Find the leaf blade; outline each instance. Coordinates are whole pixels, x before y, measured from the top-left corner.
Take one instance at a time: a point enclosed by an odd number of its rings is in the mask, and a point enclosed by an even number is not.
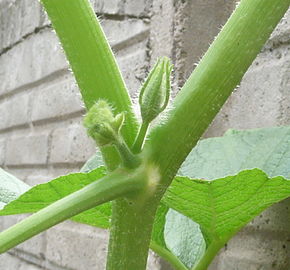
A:
[[[163,200],[168,206],[187,216],[196,222],[200,224],[207,240],[208,245],[214,241],[220,241],[225,242],[253,218],[269,206],[290,196],[290,181],[280,177],[269,178],[265,173],[258,169],[246,170],[234,176],[230,176],[212,181],[199,180],[195,180],[185,177],[176,177],[172,184],[169,188]]]
[[[72,193],[76,191],[82,187],[92,182],[94,177],[100,178],[104,176],[104,167],[99,170],[94,171],[90,174],[80,173],[75,173],[63,176],[58,177],[54,179],[49,182],[43,184],[37,185],[12,202],[8,205],[1,211],[0,210],[0,215],[14,214],[25,213],[30,213],[35,212],[45,207],[55,201]]]
[[[200,178],[208,180],[220,178],[229,175],[236,175],[240,170],[258,168],[264,171],[267,175],[271,177],[280,175],[290,179],[290,126],[277,127],[246,130],[228,130],[223,137],[217,137],[201,140],[197,145],[190,153],[178,172],[179,176],[187,176],[191,178]]]
[[[28,185],[7,172],[0,168],[0,210],[8,203],[14,200],[19,196],[25,192],[30,188]]]
[[[206,248],[206,244],[200,230],[199,225],[187,217],[171,209],[170,209],[166,216],[166,222],[164,232],[164,236],[166,244],[169,250],[182,262],[190,269],[198,262],[205,252]]]

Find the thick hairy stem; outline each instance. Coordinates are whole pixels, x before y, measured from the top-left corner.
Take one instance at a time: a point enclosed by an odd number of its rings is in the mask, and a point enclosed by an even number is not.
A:
[[[131,202],[121,199],[114,201],[113,206],[112,226],[111,226],[108,258],[107,263],[107,270],[144,270],[146,266],[151,235],[152,228],[154,220],[155,213],[158,205],[148,201],[140,207],[139,202]]]
[[[103,99],[110,103],[115,109],[115,113],[126,112],[126,123],[121,131],[126,143],[130,146],[133,144],[138,126],[132,108],[132,104],[122,77],[111,49],[94,12],[88,0],[40,0],[44,7],[60,40],[77,82],[86,108],[89,109],[98,99]],[[120,161],[118,155],[113,147],[107,147],[102,150],[107,166],[110,162],[110,169],[115,169],[118,165]]]
[[[143,163],[138,170],[140,170],[140,174],[143,178],[143,182],[146,184],[142,192],[138,194],[132,194],[131,199],[119,199],[113,202],[112,223],[110,231],[110,239],[107,266],[107,270],[144,270],[146,267],[148,253],[151,236],[152,228],[155,216],[163,191],[159,186],[160,176],[158,169],[153,164],[147,163]]]

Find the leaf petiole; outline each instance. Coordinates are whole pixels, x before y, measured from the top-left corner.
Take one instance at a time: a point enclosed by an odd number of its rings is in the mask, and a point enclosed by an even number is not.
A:
[[[84,211],[101,204],[126,195],[131,192],[135,192],[143,188],[144,184],[137,175],[133,175],[123,169],[122,170],[118,170],[104,177],[99,180],[95,181],[81,189],[55,202],[6,230],[0,233],[0,254],[3,253],[28,239],[53,226]]]
[[[155,243],[156,242],[151,241],[150,245],[150,249],[157,253],[160,256],[170,263],[176,270],[188,270],[188,268],[172,253],[166,249]]]
[[[191,270],[206,270],[217,254],[222,247],[223,247],[224,243],[217,241],[213,241],[208,247],[206,250],[205,254],[203,255],[201,259]]]
[[[142,122],[141,126],[138,132],[138,134],[134,143],[133,148],[133,152],[135,153],[139,153],[141,151],[144,141],[149,125],[149,123],[147,122]]]

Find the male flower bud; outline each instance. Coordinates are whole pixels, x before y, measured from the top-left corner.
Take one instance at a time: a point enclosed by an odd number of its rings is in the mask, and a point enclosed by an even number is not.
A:
[[[84,118],[83,124],[87,129],[88,135],[92,137],[96,142],[98,146],[110,145],[118,142],[119,138],[119,133],[124,121],[124,113],[117,114],[115,117],[110,106],[105,100],[100,100],[94,104]]]
[[[170,78],[172,69],[172,65],[169,58],[163,57],[164,58],[159,58],[153,69],[150,72],[145,82],[142,87],[140,92],[139,101],[142,119],[144,123],[149,123],[159,115],[166,107],[168,103],[170,92]]]

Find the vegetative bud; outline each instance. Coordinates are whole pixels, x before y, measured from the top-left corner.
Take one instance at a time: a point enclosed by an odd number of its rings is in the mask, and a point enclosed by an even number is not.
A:
[[[170,83],[170,78],[173,66],[172,65],[169,58],[163,57],[159,58],[153,69],[150,72],[142,87],[140,92],[139,101],[142,119],[143,123],[150,123],[154,119],[165,109],[167,105],[169,100],[171,84]]]
[[[117,143],[119,140],[120,134],[120,130],[124,122],[124,113],[121,113],[114,116],[113,111],[109,104],[104,100],[99,100],[92,106],[87,114],[84,118],[83,124],[87,129],[88,135],[92,137],[100,147]]]

